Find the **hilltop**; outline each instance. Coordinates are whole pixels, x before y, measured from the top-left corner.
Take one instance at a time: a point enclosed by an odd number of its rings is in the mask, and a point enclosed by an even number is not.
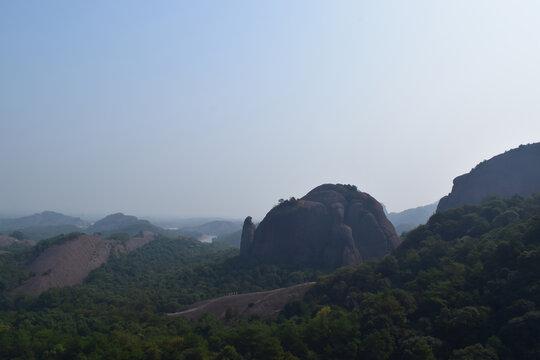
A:
[[[325,184],[317,187],[300,199],[293,198],[283,201],[269,212],[257,227],[251,222],[251,217],[247,218],[244,224],[241,245],[241,253],[245,255],[264,258],[287,259],[308,264],[315,264],[326,269],[334,269],[341,266],[359,264],[369,259],[382,257],[398,246],[401,241],[390,222],[385,216],[381,204],[367,193],[359,192],[354,185]]]
[[[468,204],[478,204],[486,197],[492,195],[503,197],[510,197],[514,195],[518,195],[526,197],[540,190],[540,143],[522,145],[517,148],[507,151],[479,164],[468,173],[455,178],[451,192],[440,200],[437,208],[438,212]]]
[[[68,216],[63,214],[51,211],[45,211],[43,212],[18,218],[8,219],[0,219],[0,229],[4,229],[15,230],[29,227],[44,226],[72,225],[82,229],[88,227],[89,223],[77,217]]]

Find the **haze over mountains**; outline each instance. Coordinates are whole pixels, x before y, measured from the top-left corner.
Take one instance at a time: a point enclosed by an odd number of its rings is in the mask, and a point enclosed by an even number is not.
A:
[[[14,219],[0,219],[0,233],[7,235],[15,231],[22,233],[26,238],[37,241],[61,234],[67,234],[73,232],[82,232],[90,234],[97,233],[105,237],[115,233],[126,233],[133,236],[143,231],[165,234],[170,236],[183,235],[198,238],[203,238],[207,236],[215,237],[219,235],[226,235],[241,230],[241,222],[232,220],[217,220],[209,221],[204,218],[186,220],[191,226],[178,229],[164,228],[153,224],[149,221],[134,216],[117,213],[109,215],[93,223],[77,218],[50,211],[45,211],[41,213]]]
[[[388,213],[387,216],[394,226],[397,233],[400,234],[404,232],[412,229],[419,225],[426,223],[430,216],[434,214],[437,208],[438,202],[436,202],[431,204],[417,207],[412,209],[408,209],[401,212],[397,212]]]
[[[257,226],[249,216],[243,223],[240,251],[221,241],[207,244],[177,235],[182,232],[196,234],[221,233],[220,239],[238,235],[239,222],[219,220],[175,230],[163,228],[133,216],[116,213],[81,228],[81,219],[48,212],[8,222],[28,227],[0,237],[0,246],[9,253],[0,253],[0,317],[14,332],[0,332],[0,355],[9,358],[21,351],[8,336],[24,339],[24,329],[16,319],[39,316],[54,324],[48,316],[75,316],[78,330],[55,330],[74,339],[91,336],[114,343],[121,323],[123,340],[115,345],[115,349],[138,349],[138,354],[148,353],[151,329],[161,328],[157,336],[182,345],[177,352],[164,343],[158,347],[163,353],[200,354],[242,353],[245,359],[271,358],[286,359],[285,352],[305,358],[384,358],[385,350],[393,355],[387,359],[439,358],[444,359],[534,359],[539,344],[528,329],[539,324],[537,293],[540,228],[540,181],[537,193],[527,197],[515,196],[523,184],[534,191],[528,168],[540,161],[534,145],[518,148],[525,151],[533,149],[519,167],[512,161],[512,176],[507,178],[508,169],[501,165],[484,180],[499,179],[478,206],[467,202],[475,199],[462,198],[466,206],[437,211],[428,221],[399,237],[390,221],[414,227],[424,222],[433,212],[437,203],[386,216],[379,201],[352,185],[322,184],[298,199],[281,200]],[[111,350],[82,349],[77,342],[53,340],[36,320],[29,320],[33,341],[24,348],[33,349],[62,341],[69,356],[99,351],[107,358],[119,357]],[[71,226],[79,231],[34,243],[25,238],[24,230],[49,227]],[[470,193],[473,182],[459,181],[461,188],[449,195]],[[205,341],[192,343],[177,339],[179,332],[192,340],[195,333]],[[257,346],[247,347],[242,339],[257,333]],[[387,350],[377,347],[381,342],[372,339],[383,331]],[[471,173],[491,166],[498,156],[477,166]],[[145,334],[132,334],[131,326],[143,325]],[[334,335],[315,335],[327,326]],[[123,341],[130,336],[137,340],[127,346]],[[240,337],[230,337],[234,331],[244,331]],[[38,345],[41,337],[47,338],[47,345]],[[142,358],[132,352],[123,358]],[[277,325],[284,333],[268,330]],[[219,338],[221,346],[207,343]],[[185,324],[179,317],[198,322]],[[216,332],[210,337],[202,328]],[[270,346],[260,339],[273,339]],[[170,328],[182,323],[182,330]],[[459,358],[460,353],[475,355]],[[511,192],[496,193],[502,188]],[[302,336],[290,337],[294,331]]]
[[[71,225],[81,228],[89,227],[90,223],[79,218],[69,216],[51,211],[43,211],[45,212],[13,219],[4,219],[0,218],[0,230],[20,229],[24,228],[42,226]]]
[[[436,209],[439,211],[464,204],[477,204],[488,195],[496,195],[506,197],[516,194],[526,196],[540,190],[540,143],[521,146],[482,162],[469,172],[454,179],[454,185],[450,194],[442,198],[440,202],[405,210],[398,213],[392,212],[387,214],[387,218],[392,222],[397,233],[400,234],[426,222]],[[193,219],[164,221],[163,223],[184,225],[179,228],[169,229],[154,225],[150,221],[118,213],[109,215],[93,223],[80,218],[66,215],[51,211],[45,211],[37,214],[11,219],[0,219],[0,233],[6,235],[19,229],[29,239],[35,241],[69,232],[80,231],[91,233],[98,232],[109,235],[115,232],[126,232],[133,236],[142,231],[147,231],[172,235],[179,234],[202,239],[220,236],[224,241],[239,247],[242,222],[238,220],[229,220]]]
[[[356,1],[297,0],[293,1],[0,1],[0,332],[0,360],[540,360],[540,26],[540,1]]]

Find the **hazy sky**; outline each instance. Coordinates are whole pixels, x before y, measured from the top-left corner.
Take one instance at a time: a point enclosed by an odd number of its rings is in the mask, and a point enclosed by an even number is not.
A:
[[[120,211],[135,215],[262,217],[281,197],[302,196],[320,183],[352,183],[384,203],[391,212],[434,202],[451,190],[453,178],[470,170],[477,163],[520,144],[540,141],[540,1],[310,1],[4,1],[0,2],[0,213],[20,213],[53,210],[68,213],[104,214]]]

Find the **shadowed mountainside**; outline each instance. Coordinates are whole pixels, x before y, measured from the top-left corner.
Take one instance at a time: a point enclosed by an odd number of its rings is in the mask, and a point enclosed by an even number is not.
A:
[[[517,194],[526,197],[540,190],[540,143],[520,146],[482,162],[469,172],[454,179],[451,193],[441,199],[437,208],[438,212],[468,204],[478,204],[486,197],[492,195],[503,197],[510,197]]]
[[[394,227],[384,214],[382,206],[369,194],[357,191],[356,186],[325,184],[314,189],[302,198],[285,200],[271,210],[256,228],[249,216],[244,223],[241,245],[241,254],[250,256],[290,260],[314,264],[326,269],[332,269],[345,265],[355,265],[372,258],[380,258],[399,245],[400,239],[395,232]]]

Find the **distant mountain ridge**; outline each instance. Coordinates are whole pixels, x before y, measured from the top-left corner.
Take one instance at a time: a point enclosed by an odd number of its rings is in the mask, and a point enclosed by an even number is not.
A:
[[[10,219],[0,219],[0,229],[15,230],[29,227],[46,226],[72,225],[82,229],[88,227],[90,223],[77,217],[68,216],[63,214],[52,211],[43,211],[43,212],[28,216]]]
[[[391,221],[395,228],[398,234],[411,230],[419,225],[425,224],[431,216],[435,213],[438,203],[438,201],[431,204],[410,209],[405,210],[401,212],[395,212],[387,214],[387,218]]]
[[[510,197],[517,194],[526,197],[540,190],[540,143],[536,143],[520,146],[480,163],[468,173],[454,178],[452,191],[441,199],[437,208],[438,212],[468,204],[478,204],[486,197],[492,195],[503,197]]]
[[[149,231],[157,233],[161,231],[162,229],[145,220],[138,219],[136,216],[126,215],[122,213],[116,213],[107,216],[88,227],[87,231],[90,233],[95,232],[103,233],[120,232],[125,232],[134,235],[142,231]]]

